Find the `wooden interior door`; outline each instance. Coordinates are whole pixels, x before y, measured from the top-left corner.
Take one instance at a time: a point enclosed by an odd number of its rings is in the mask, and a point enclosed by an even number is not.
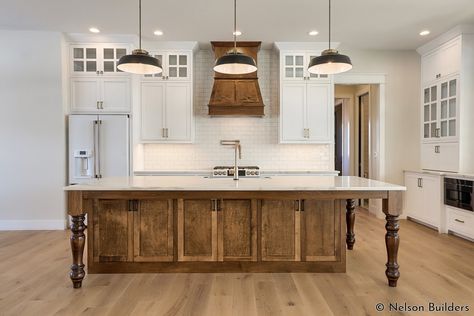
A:
[[[138,210],[134,214],[134,262],[152,262],[154,261],[169,262],[174,261],[173,242],[173,222],[173,200],[139,200]]]
[[[339,261],[341,254],[341,216],[340,201],[328,200],[303,200],[303,211],[301,213],[301,253],[302,261]]]
[[[132,261],[133,250],[132,237],[132,230],[133,212],[129,212],[129,201],[124,199],[116,200],[99,199],[94,201],[93,216],[93,258],[94,262],[117,262]]]
[[[261,236],[260,240],[261,244],[261,261],[300,261],[300,213],[298,210],[298,201],[292,200],[262,200],[261,211]]]
[[[210,199],[178,199],[178,261],[217,261],[217,212],[215,206],[215,201]]]
[[[218,223],[218,261],[257,261],[257,200],[223,200],[219,202]]]

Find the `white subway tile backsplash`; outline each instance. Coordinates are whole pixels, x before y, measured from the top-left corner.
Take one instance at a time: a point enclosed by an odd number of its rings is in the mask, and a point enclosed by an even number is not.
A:
[[[144,166],[145,170],[196,170],[209,169],[216,165],[231,165],[233,161],[233,150],[228,147],[224,147],[219,144],[220,139],[240,139],[242,146],[242,158],[239,165],[257,165],[265,170],[330,170],[332,166],[332,145],[304,145],[278,144],[279,80],[278,70],[279,62],[277,54],[271,50],[260,50],[258,57],[258,69],[259,83],[265,106],[265,114],[264,118],[244,117],[211,117],[207,115],[208,110],[207,106],[212,89],[214,72],[211,70],[215,59],[211,50],[200,50],[195,57],[194,113],[195,117],[195,144],[145,144],[143,148]]]

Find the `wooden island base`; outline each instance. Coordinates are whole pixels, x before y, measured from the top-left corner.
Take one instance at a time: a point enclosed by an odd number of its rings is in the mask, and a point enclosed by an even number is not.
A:
[[[85,242],[84,226],[85,213],[88,221],[88,273],[186,272],[346,272],[345,242],[350,250],[355,243],[354,224],[354,198],[380,198],[384,200],[383,207],[387,215],[386,240],[388,258],[386,273],[390,286],[396,286],[399,276],[397,258],[398,244],[398,215],[401,209],[400,192],[386,191],[299,191],[283,192],[245,191],[231,192],[123,191],[69,191],[69,213],[72,217],[71,240],[73,259],[70,276],[75,288],[81,287],[85,273],[82,259]]]

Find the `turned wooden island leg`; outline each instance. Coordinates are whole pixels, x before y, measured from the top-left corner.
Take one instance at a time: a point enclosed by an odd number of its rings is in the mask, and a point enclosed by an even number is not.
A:
[[[402,206],[401,192],[389,192],[388,199],[383,199],[383,211],[386,216],[386,224],[385,226],[386,230],[385,239],[387,254],[387,260],[385,273],[390,287],[397,287],[397,282],[400,276],[398,260],[398,252],[400,240],[398,232],[399,230],[399,220],[398,218],[401,213]]]
[[[346,239],[347,249],[352,250],[355,242],[354,224],[355,222],[355,200],[351,199],[347,199],[346,202],[346,227],[347,225]]]
[[[72,281],[74,288],[80,288],[82,285],[82,281],[85,277],[85,273],[83,259],[83,255],[85,244],[85,236],[84,231],[86,227],[84,223],[85,218],[85,214],[81,214],[83,215],[71,216],[72,222],[70,228],[72,233],[70,239],[73,262],[71,266],[70,277]]]

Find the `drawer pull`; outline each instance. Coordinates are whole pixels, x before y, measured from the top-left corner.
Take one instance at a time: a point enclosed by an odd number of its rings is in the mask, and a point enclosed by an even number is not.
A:
[[[455,221],[461,223],[466,223],[464,221],[456,218]]]

